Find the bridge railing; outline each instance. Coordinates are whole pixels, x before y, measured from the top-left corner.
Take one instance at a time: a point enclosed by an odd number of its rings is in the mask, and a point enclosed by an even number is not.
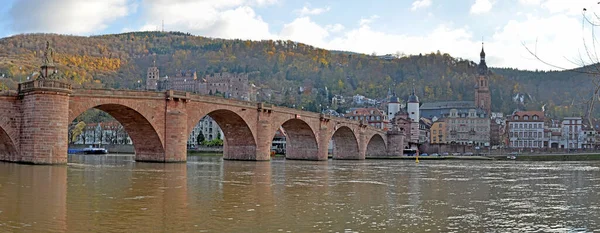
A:
[[[38,89],[42,89],[57,90],[66,91],[64,90],[71,91],[72,89],[72,85],[68,83],[56,80],[42,79],[37,79],[31,81],[20,83],[18,85],[18,91],[19,93],[23,93]]]

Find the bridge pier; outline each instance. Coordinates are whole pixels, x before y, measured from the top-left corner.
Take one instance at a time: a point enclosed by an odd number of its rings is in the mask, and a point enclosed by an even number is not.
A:
[[[68,141],[69,95],[71,92],[70,85],[59,81],[51,80],[38,79],[30,82],[20,84],[19,95],[21,99],[22,119],[22,129],[20,135],[20,157],[19,162],[38,164],[67,164],[67,159]]]
[[[186,101],[168,100],[166,104],[165,132],[166,132],[165,139],[165,153],[163,161],[166,162],[183,162],[187,161],[187,142],[189,135],[186,135],[187,129],[187,118]]]
[[[329,152],[328,153],[329,147],[330,138],[327,125],[321,122],[321,126],[318,133],[318,139],[317,148],[318,146],[317,160],[328,160]]]
[[[402,156],[404,151],[404,144],[405,136],[404,131],[401,131],[395,130],[393,131],[388,131],[387,134],[387,140],[388,138],[387,145],[388,143],[387,148],[388,149],[387,154],[391,156]]]
[[[266,161],[270,160],[271,144],[272,138],[268,138],[271,136],[272,128],[270,122],[266,119],[262,119],[259,115],[259,120],[257,123],[257,142],[255,159],[253,160],[260,161]],[[265,114],[267,113],[262,113]]]

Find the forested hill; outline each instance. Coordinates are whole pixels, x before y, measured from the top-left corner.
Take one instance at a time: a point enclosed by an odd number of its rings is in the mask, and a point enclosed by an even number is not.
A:
[[[101,88],[134,88],[145,80],[146,69],[155,61],[162,75],[174,75],[177,70],[196,70],[199,76],[216,72],[253,72],[249,80],[258,87],[272,89],[279,97],[267,101],[290,106],[326,104],[322,90],[327,87],[330,94],[354,95],[361,94],[371,98],[383,98],[389,88],[405,98],[414,85],[422,102],[449,100],[472,100],[474,96],[473,88],[475,83],[476,63],[440,53],[425,54],[398,58],[382,57],[320,49],[305,44],[288,41],[256,41],[216,39],[175,32],[135,32],[131,33],[85,37],[47,34],[26,34],[0,39],[0,76],[10,77],[1,80],[5,87],[15,88],[17,83],[38,69],[46,40],[53,45],[60,70],[77,86]],[[574,78],[584,83],[585,77],[571,77],[564,80],[558,71],[552,82],[547,82],[548,73],[535,73],[504,69],[494,69],[491,80],[493,110],[509,113],[516,107],[538,109],[544,104],[556,105],[563,115],[565,105],[571,112],[575,95],[572,88]],[[513,97],[520,93],[532,95],[522,104],[513,101]],[[555,94],[551,94],[542,89],[551,86]],[[479,48],[473,48],[473,53],[479,53]],[[297,92],[303,86],[303,92]]]

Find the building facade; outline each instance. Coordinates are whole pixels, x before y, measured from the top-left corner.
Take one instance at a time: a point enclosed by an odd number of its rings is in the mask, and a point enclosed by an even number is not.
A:
[[[562,121],[562,136],[563,140],[561,142],[561,148],[572,149],[579,149],[583,148],[582,144],[584,143],[583,135],[583,119],[580,117],[565,117]]]
[[[90,123],[86,125],[82,133],[78,136],[76,141],[72,142],[75,144],[81,144],[90,145],[94,144],[98,145],[121,144],[132,144],[131,138],[129,136],[122,125],[117,121],[109,121],[111,122]]]
[[[361,121],[363,120],[372,126],[378,128],[387,130],[388,128],[389,121],[386,114],[383,111],[376,108],[358,108],[351,110],[352,111],[344,116],[348,119]]]
[[[242,73],[228,73],[226,72],[207,75],[202,79],[198,78],[197,73],[194,71],[189,70],[185,71],[177,71],[174,76],[170,76],[160,77],[160,71],[156,66],[148,67],[146,81],[146,90],[164,91],[165,90],[174,90],[190,92],[205,95],[222,95],[227,98],[231,98],[243,100],[250,100],[249,95],[248,74]]]
[[[445,119],[447,127],[447,135],[446,139],[448,143],[453,144],[480,146],[489,146],[490,136],[490,119],[487,115],[486,112],[481,109],[471,109],[467,111],[460,111],[456,109],[452,109],[446,119]]]
[[[195,147],[199,145],[198,138],[201,133],[203,136],[205,141],[210,141],[214,139],[220,139],[224,140],[224,135],[221,129],[215,121],[209,116],[204,116],[199,122],[193,129],[190,135],[189,135],[187,143],[188,147]]]
[[[540,111],[515,111],[508,121],[509,141],[509,148],[540,148],[544,147],[545,136],[544,133],[544,113]]]
[[[493,148],[497,148],[504,147],[506,144],[506,119],[505,119],[503,114],[501,113],[493,112],[491,117],[490,118],[490,144]]]
[[[446,138],[447,134],[447,130],[446,119],[440,119],[437,121],[433,122],[430,131],[430,140],[431,144],[445,144],[447,143]]]

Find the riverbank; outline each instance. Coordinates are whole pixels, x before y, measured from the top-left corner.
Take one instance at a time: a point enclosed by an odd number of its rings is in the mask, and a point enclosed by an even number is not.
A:
[[[418,156],[419,160],[494,160],[493,158],[482,156]],[[416,156],[373,156],[371,157],[366,157],[366,159],[380,159],[399,160],[416,160]]]
[[[518,161],[591,161],[596,160],[600,161],[600,154],[594,153],[580,153],[576,154],[537,154],[517,155],[514,160]],[[419,156],[419,160],[513,160],[507,157],[507,155],[492,155],[488,156]],[[370,156],[365,159],[394,160],[416,160],[415,156]],[[215,157],[222,156],[222,153],[195,151],[188,151],[188,156],[202,156]],[[271,158],[284,159],[286,155],[278,154]],[[330,154],[327,158],[331,159],[333,158]]]
[[[580,153],[576,154],[541,154],[537,155],[535,154],[521,155],[517,155],[515,160],[520,161],[587,161],[600,160],[600,154],[594,153]],[[498,155],[494,156],[489,156],[497,160],[512,160],[509,158],[507,158],[507,155]]]

